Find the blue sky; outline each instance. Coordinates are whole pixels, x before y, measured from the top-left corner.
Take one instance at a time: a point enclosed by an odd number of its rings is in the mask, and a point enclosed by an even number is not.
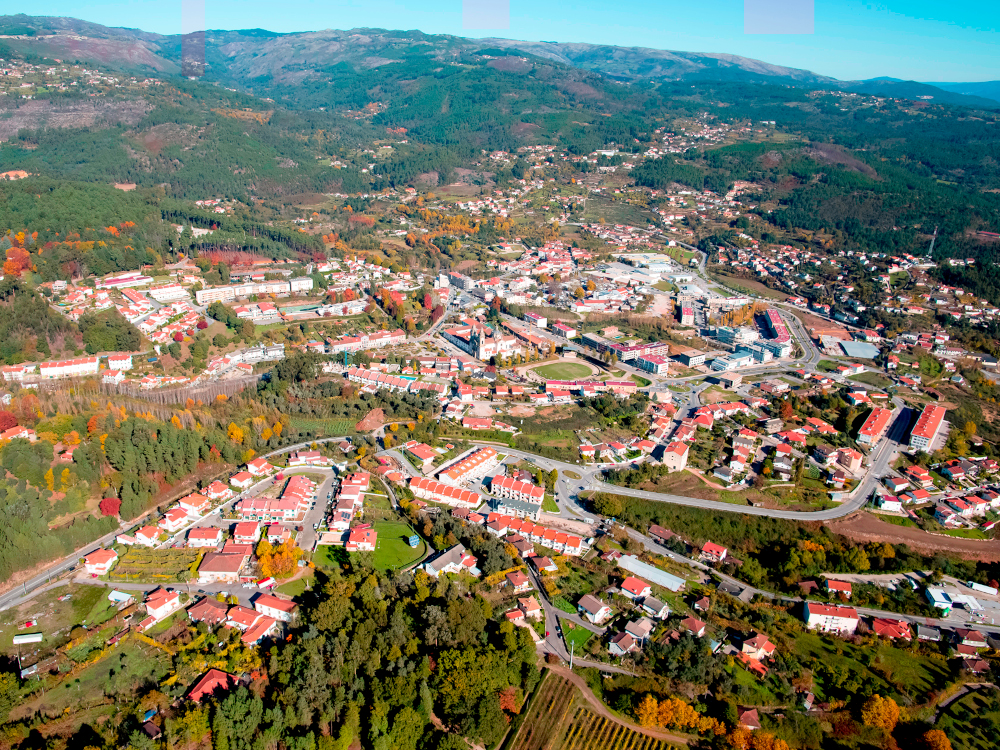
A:
[[[889,0],[880,4],[852,0],[814,0],[814,34],[748,34],[744,32],[744,0],[704,0],[697,2],[630,0],[615,2],[591,0],[509,0],[509,28],[492,30],[463,28],[463,0],[346,0],[319,3],[308,0],[204,0],[207,28],[234,29],[258,27],[281,32],[370,26],[470,36],[597,43],[690,51],[731,53],[845,79],[885,76],[924,81],[979,81],[1000,79],[1000,45],[996,38],[1000,9],[996,2],[931,2],[927,0]],[[70,15],[110,26],[128,26],[167,34],[181,32],[181,0],[129,0],[81,3],[77,0],[39,0],[23,10],[35,15]],[[755,0],[767,4],[803,4],[811,0]],[[494,0],[464,0],[468,3],[486,3]]]

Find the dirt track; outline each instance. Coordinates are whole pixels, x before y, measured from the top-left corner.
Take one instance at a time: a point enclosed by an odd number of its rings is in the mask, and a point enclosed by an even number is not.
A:
[[[984,540],[966,539],[933,534],[916,528],[891,524],[882,521],[868,513],[857,513],[828,524],[830,530],[856,540],[870,542],[876,541],[907,544],[913,549],[926,554],[932,554],[936,552],[948,552],[955,553],[967,558],[988,562],[1000,561],[1000,540]]]

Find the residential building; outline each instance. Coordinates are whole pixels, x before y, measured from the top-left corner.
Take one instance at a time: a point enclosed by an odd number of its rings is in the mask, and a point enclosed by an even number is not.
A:
[[[540,515],[541,507],[544,497],[544,489],[529,482],[523,482],[511,477],[493,477],[490,487],[490,491],[499,498],[492,504],[498,513],[537,521]]]
[[[609,653],[613,656],[623,656],[640,649],[635,639],[628,632],[622,632],[613,637],[609,644]]]
[[[217,527],[197,527],[189,530],[187,538],[187,546],[195,548],[204,547],[217,547],[222,541],[222,529]]]
[[[875,445],[885,434],[890,422],[892,415],[892,411],[884,408],[874,407],[866,419],[860,430],[857,439],[857,443],[865,445]]]
[[[207,553],[203,558],[198,570],[199,578],[199,584],[226,583],[237,583],[246,559],[243,555],[215,553]]]
[[[470,480],[484,475],[498,464],[498,455],[496,450],[490,447],[481,447],[470,454],[439,472],[437,476],[440,481],[448,484],[459,485]]]
[[[579,613],[591,623],[599,625],[609,618],[613,611],[610,607],[593,595],[587,594],[580,598],[577,605]]]
[[[472,555],[468,553],[462,544],[458,544],[422,565],[423,569],[431,576],[436,578],[443,573],[453,573],[466,572],[478,578],[482,574],[477,566],[477,559]]]
[[[661,458],[661,462],[671,471],[680,471],[686,468],[689,455],[690,448],[688,444],[680,441],[675,441],[669,443],[663,450]]]
[[[270,594],[261,594],[253,602],[256,611],[268,617],[270,617],[282,622],[290,622],[294,616],[297,606],[294,602],[280,598]]]
[[[346,551],[350,552],[359,551],[374,551],[376,547],[378,534],[376,530],[367,525],[365,526],[359,526],[351,529],[345,547]]]
[[[804,606],[807,627],[825,632],[832,632],[842,634],[852,634],[856,631],[859,621],[856,609],[844,606],[820,604],[815,602],[807,601]]]
[[[651,585],[642,580],[632,576],[627,576],[620,586],[622,594],[635,601],[641,600],[651,594]]]
[[[946,412],[944,407],[929,403],[924,409],[913,428],[910,436],[909,445],[910,451],[917,451],[930,452],[934,441],[940,431]]]
[[[87,574],[98,576],[107,574],[114,565],[118,558],[118,553],[110,549],[99,549],[84,557],[85,570]]]

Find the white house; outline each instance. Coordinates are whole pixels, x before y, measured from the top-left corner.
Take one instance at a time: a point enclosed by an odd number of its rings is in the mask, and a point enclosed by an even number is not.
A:
[[[84,558],[84,561],[86,573],[99,576],[108,573],[118,559],[118,555],[116,551],[108,549],[99,549]]]
[[[297,606],[294,602],[282,599],[269,594],[262,594],[254,600],[254,607],[256,611],[264,615],[283,622],[290,622],[295,612]]]
[[[858,627],[859,619],[857,611],[852,607],[821,604],[813,602],[805,602],[805,619],[807,626],[811,629],[842,634],[853,634]]]
[[[148,614],[155,618],[158,621],[169,615],[180,606],[179,592],[169,592],[163,589],[157,589],[149,593],[144,603]]]
[[[600,624],[609,618],[612,614],[612,609],[601,601],[592,595],[586,593],[578,602],[578,612],[589,621],[595,624]]]
[[[189,547],[197,548],[206,547],[217,547],[222,541],[222,529],[217,527],[199,527],[189,530],[187,539]]]

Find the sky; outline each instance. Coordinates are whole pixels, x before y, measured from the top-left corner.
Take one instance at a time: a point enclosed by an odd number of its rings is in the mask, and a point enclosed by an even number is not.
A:
[[[698,52],[729,53],[848,80],[885,76],[927,82],[962,82],[1000,79],[1000,46],[996,35],[1000,20],[1000,4],[986,0],[945,2],[925,0],[889,0],[879,3],[850,0],[603,0],[333,0],[324,3],[310,0],[97,0],[83,4],[76,0],[37,0],[24,10],[33,15],[71,16],[110,26],[126,26],[170,35],[203,27],[214,29],[263,28],[279,32],[366,27],[409,29],[465,36],[594,43]]]

